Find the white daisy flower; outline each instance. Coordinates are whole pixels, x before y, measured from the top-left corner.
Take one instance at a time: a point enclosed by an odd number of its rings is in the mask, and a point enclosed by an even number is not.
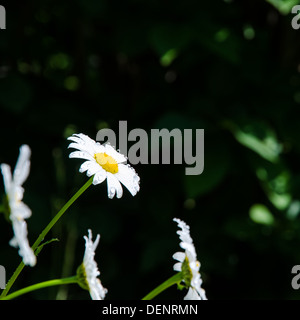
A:
[[[92,232],[89,228],[88,233],[88,237],[84,235],[85,243],[85,251],[84,255],[83,262],[77,270],[78,282],[81,287],[89,291],[90,295],[93,300],[104,300],[107,290],[102,285],[99,279],[97,278],[100,274],[98,269],[97,264],[94,259],[96,249],[99,243],[100,235],[98,234],[94,243],[92,240]]]
[[[179,246],[185,250],[184,252],[176,252],[172,257],[179,262],[175,263],[173,268],[175,271],[182,272],[183,276],[183,280],[185,284],[189,289],[187,294],[183,300],[207,300],[205,292],[201,287],[202,281],[199,271],[200,267],[200,263],[197,259],[196,253],[192,238],[190,236],[190,227],[184,222],[179,219],[175,218],[172,220],[176,222],[181,229],[182,230],[176,231],[182,241]]]
[[[123,155],[115,150],[111,145],[107,144],[101,145],[100,143],[93,140],[86,135],[79,133],[81,134],[74,134],[67,139],[73,141],[69,146],[69,148],[73,148],[79,150],[73,152],[68,156],[71,158],[78,158],[87,160],[80,166],[79,172],[86,172],[87,176],[91,176],[94,175],[93,182],[94,185],[100,184],[107,178],[108,197],[112,199],[116,193],[117,198],[122,198],[123,190],[120,181],[134,197],[140,189],[139,184],[140,179],[136,172],[130,165],[126,164],[127,158]]]
[[[5,190],[8,204],[9,218],[11,221],[13,226],[14,236],[9,244],[15,247],[19,247],[19,253],[22,258],[25,265],[35,266],[36,262],[36,257],[28,242],[27,235],[27,226],[24,220],[31,216],[31,210],[26,204],[22,202],[24,191],[22,185],[28,177],[30,169],[30,159],[31,151],[28,145],[22,145],[20,148],[20,153],[12,176],[10,165],[5,164],[1,164],[1,169],[3,177]]]

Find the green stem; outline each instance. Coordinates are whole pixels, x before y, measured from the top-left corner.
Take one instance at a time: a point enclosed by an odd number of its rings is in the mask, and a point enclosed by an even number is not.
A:
[[[74,277],[69,277],[67,278],[50,280],[35,284],[19,290],[12,293],[2,298],[2,300],[10,300],[15,298],[26,293],[40,289],[47,287],[59,285],[71,284],[72,283],[77,283],[77,276],[72,276]]]
[[[61,209],[54,217],[42,232],[34,243],[31,250],[35,251],[43,240],[47,234],[56,223],[70,206],[74,203],[81,194],[91,185],[93,180],[93,175],[72,197]],[[3,291],[0,297],[1,298],[5,297],[14,283],[17,278],[23,269],[25,265],[24,265],[23,261],[22,261],[17,268],[12,276],[8,282],[6,287]]]
[[[164,282],[153,290],[142,299],[143,300],[151,300],[163,291],[175,284],[179,284],[182,280],[183,279],[182,274],[180,271],[179,273],[177,273],[173,276]]]
[[[93,177],[91,177],[72,197],[61,209],[54,217],[42,232],[39,236],[37,240],[35,242],[32,247],[33,251],[37,250],[36,249],[47,234],[61,217],[65,212],[79,197],[92,183],[93,181]]]

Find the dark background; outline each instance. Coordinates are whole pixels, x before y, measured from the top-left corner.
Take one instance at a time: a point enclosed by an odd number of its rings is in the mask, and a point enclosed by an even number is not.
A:
[[[81,161],[68,158],[67,137],[75,132],[82,132],[95,139],[98,129],[109,127],[118,132],[119,120],[128,120],[128,130],[141,127],[149,133],[151,128],[200,128],[205,130],[205,168],[203,174],[196,176],[185,176],[184,165],[134,165],[141,179],[141,191],[133,198],[125,188],[123,198],[107,199],[106,183],[90,187],[66,213],[47,238],[57,237],[61,241],[51,243],[43,249],[34,268],[26,267],[15,284],[13,290],[41,281],[74,275],[85,251],[83,237],[89,228],[102,235],[96,256],[103,284],[108,290],[107,299],[140,299],[156,286],[174,274],[172,254],[179,250],[179,242],[173,217],[181,218],[189,224],[201,265],[201,272],[208,299],[299,299],[300,293],[291,288],[291,268],[300,262],[300,141],[300,30],[292,30],[290,8],[298,1],[268,1],[176,1],[101,0],[6,2],[7,28],[0,31],[0,163],[7,163],[14,167],[21,144],[26,143],[32,148],[31,173],[25,184],[24,202],[29,205],[33,213],[27,221],[31,245],[50,219],[88,178],[77,171]],[[17,250],[7,245],[12,236],[11,228],[2,215],[0,219],[0,264],[6,267],[8,279],[20,261]],[[89,299],[89,295],[75,284],[65,288],[48,288],[26,295],[22,299]],[[185,294],[174,287],[161,294],[157,299],[182,299]],[[0,195],[5,190],[0,183]]]

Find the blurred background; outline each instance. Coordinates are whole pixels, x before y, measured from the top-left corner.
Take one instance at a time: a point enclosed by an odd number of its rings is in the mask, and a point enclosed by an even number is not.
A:
[[[108,290],[107,299],[140,299],[156,286],[174,274],[172,255],[180,249],[176,223],[171,221],[175,216],[189,223],[201,266],[201,272],[208,299],[300,299],[300,293],[291,288],[291,268],[300,262],[300,119],[300,30],[293,30],[291,8],[300,1],[269,0],[159,1],[120,0],[33,1],[2,2],[6,9],[6,30],[0,30],[0,163],[8,163],[14,168],[21,144],[29,144],[32,150],[30,175],[25,184],[24,202],[32,209],[32,217],[27,221],[31,245],[50,219],[88,178],[77,171],[82,161],[69,158],[67,137],[73,133],[83,132],[95,140],[98,129],[111,128],[118,134],[119,120],[128,120],[128,129],[141,128],[149,132],[153,128],[205,129],[205,171],[199,176],[185,176],[185,165],[134,165],[141,179],[141,191],[133,198],[125,188],[122,199],[107,199],[106,183],[89,188],[67,212],[47,237],[60,239],[44,247],[34,268],[26,267],[12,289],[17,289],[40,281],[73,275],[82,260],[84,249],[83,237],[89,228],[102,235],[96,256],[103,284]],[[21,260],[16,250],[7,244],[14,234],[2,214],[0,220],[0,264],[7,268],[7,281]],[[88,293],[75,285],[65,287],[55,287],[24,295],[21,299],[90,299]],[[158,299],[182,299],[185,294],[174,287],[161,294]],[[0,196],[5,195],[1,177]]]

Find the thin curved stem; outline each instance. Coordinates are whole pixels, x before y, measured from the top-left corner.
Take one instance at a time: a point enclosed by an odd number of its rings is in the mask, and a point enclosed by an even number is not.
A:
[[[182,273],[180,272],[178,273],[177,273],[173,276],[164,282],[153,290],[142,299],[143,300],[151,300],[163,291],[175,284],[179,284],[182,280]]]
[[[78,198],[92,183],[93,181],[93,175],[72,197],[60,210],[53,218],[41,233],[37,239],[34,243],[31,250],[35,251],[48,233],[65,212]],[[0,297],[1,298],[6,296],[17,278],[23,269],[25,265],[24,265],[23,261],[22,261],[17,268],[8,282],[6,287],[3,291]]]
[[[15,298],[26,293],[40,289],[47,287],[59,285],[71,284],[72,283],[77,283],[77,276],[72,276],[74,277],[69,277],[67,278],[50,280],[35,284],[24,288],[14,292],[2,298],[1,300],[10,300]]]

